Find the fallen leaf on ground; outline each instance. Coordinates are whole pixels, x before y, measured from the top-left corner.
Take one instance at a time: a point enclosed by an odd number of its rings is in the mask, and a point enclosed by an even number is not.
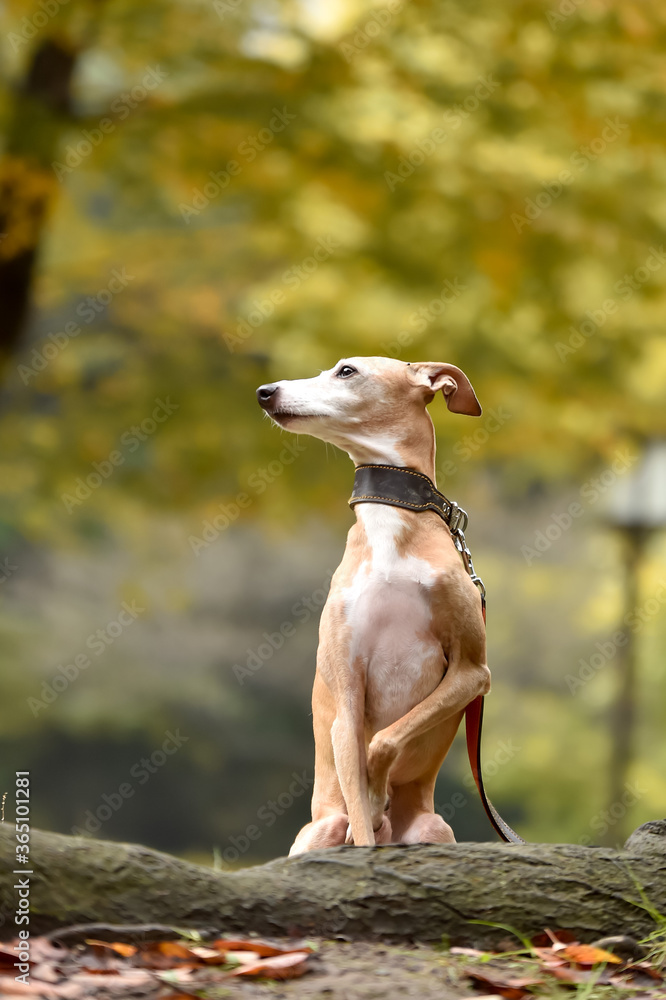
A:
[[[217,953],[227,962],[242,965],[252,964],[262,957],[255,953],[247,951],[227,951],[229,952]]]
[[[566,966],[567,964],[566,960],[561,957],[561,951],[558,952],[552,948],[535,947],[533,950],[535,957],[537,957],[542,965],[546,967],[555,966]]]
[[[189,950],[192,956],[196,958],[201,963],[208,965],[218,965],[227,963],[230,960],[228,956],[232,954],[231,952],[222,951],[205,946],[192,946]],[[247,952],[242,952],[244,956],[250,954]]]
[[[121,970],[114,968],[97,968],[83,965],[79,968],[88,975],[100,975],[104,976],[109,975],[121,975]]]
[[[227,975],[231,977],[240,976],[252,976],[276,979],[284,979],[293,978],[303,975],[307,970],[306,963],[310,953],[306,951],[295,951],[287,954],[283,954],[261,959],[250,965],[243,965]]]
[[[659,971],[646,962],[642,962],[629,965],[620,970],[614,970],[610,980],[616,985],[623,985],[626,987],[628,983],[634,983],[639,986],[654,986],[654,981],[663,982],[663,977]]]
[[[314,949],[308,945],[275,945],[260,939],[216,939],[209,947],[224,951],[251,951],[263,957],[269,957],[292,953],[296,951],[312,953]]]
[[[479,971],[475,969],[465,969],[465,974],[476,983],[483,987],[491,989],[506,1000],[522,1000],[530,995],[530,991],[524,987],[542,984],[544,979],[533,976],[518,976],[509,972],[505,973],[496,969]]]
[[[181,967],[181,968],[163,971],[159,971],[155,973],[157,979],[168,984],[181,984],[191,982],[194,974],[197,970],[191,967]]]
[[[137,954],[134,957],[134,964],[140,967],[155,970],[164,970],[176,967],[182,967],[186,962],[188,966],[202,965],[197,957],[192,955],[190,947],[174,941],[144,942],[137,950]]]
[[[576,936],[570,931],[563,929],[558,929],[553,931],[547,927],[543,933],[536,935],[531,939],[534,946],[539,947],[547,947],[551,944],[558,945],[574,944],[578,943]]]
[[[449,950],[449,954],[458,955],[463,955],[468,957],[479,958],[486,957],[488,953],[477,949],[465,947],[451,947]]]
[[[573,962],[582,965],[595,965],[604,962],[609,963],[622,964],[622,960],[610,952],[590,945],[582,944],[570,944],[559,950],[558,954]]]
[[[135,946],[120,942],[111,943],[93,939],[86,939],[85,944],[111,950],[122,957],[130,957],[136,954],[139,949]]]
[[[610,982],[610,975],[608,970],[603,970],[600,974],[599,971],[578,969],[573,966],[567,965],[549,967],[547,971],[558,979],[563,982],[576,984],[592,982],[601,985],[608,985]]]
[[[148,948],[142,948],[141,951],[147,951],[154,950],[158,952],[162,955],[169,958],[176,958],[184,960],[190,960],[192,948],[176,941],[162,941],[152,943],[151,942]]]
[[[14,970],[14,965],[18,960],[18,952],[13,952],[0,947],[0,970]]]
[[[56,983],[62,979],[62,973],[52,965],[45,962],[40,964],[35,964],[30,971],[30,978],[43,982]]]

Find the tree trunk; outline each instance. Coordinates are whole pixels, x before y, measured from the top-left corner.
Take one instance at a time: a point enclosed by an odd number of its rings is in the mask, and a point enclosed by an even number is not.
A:
[[[8,129],[6,151],[0,167],[0,370],[15,351],[26,323],[34,268],[50,205],[59,186],[52,167],[64,118],[70,111],[70,87],[77,54],[56,39],[46,39],[36,49],[24,83],[16,98]]]
[[[624,806],[634,753],[638,692],[637,665],[640,659],[636,634],[632,628],[625,632],[628,642],[620,649],[615,669],[617,673],[617,691],[610,718],[611,750],[609,765],[609,789],[607,810],[615,817],[614,811],[618,808],[626,814]],[[650,532],[641,527],[631,526],[622,528],[621,539],[624,550],[624,621],[640,604],[640,567]],[[624,815],[609,829],[605,843],[615,842],[628,832],[624,825]]]
[[[470,922],[480,920],[509,925],[530,936],[548,927],[570,929],[583,942],[620,931],[640,938],[655,928],[646,904],[666,914],[666,820],[643,825],[622,850],[543,844],[526,845],[476,844],[333,848],[230,873],[217,872],[138,846],[32,831],[28,865],[16,864],[14,826],[8,823],[0,827],[0,911],[4,919],[0,933],[5,939],[15,935],[19,879],[30,880],[30,931],[34,934],[73,924],[100,922],[119,924],[160,922],[178,927],[265,934],[294,934],[434,941],[447,934],[453,943],[485,946],[507,937],[506,932]],[[14,873],[22,867],[33,874]]]

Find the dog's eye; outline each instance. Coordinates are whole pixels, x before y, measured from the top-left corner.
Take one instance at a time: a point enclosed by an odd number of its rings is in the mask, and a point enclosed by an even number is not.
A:
[[[336,373],[336,377],[343,378],[347,378],[356,373],[358,371],[350,365],[343,365]]]

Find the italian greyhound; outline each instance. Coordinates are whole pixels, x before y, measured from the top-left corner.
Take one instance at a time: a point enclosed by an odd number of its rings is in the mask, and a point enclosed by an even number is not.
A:
[[[413,509],[366,501],[355,506],[356,523],[351,527],[341,564],[335,572],[321,618],[312,704],[315,745],[315,773],[311,821],[298,834],[289,855],[345,843],[358,845],[456,842],[452,829],[434,810],[435,780],[454,738],[467,705],[490,689],[481,601],[448,528],[434,509]],[[479,416],[482,411],[469,380],[458,367],[440,362],[408,363],[383,357],[347,358],[313,378],[277,381],[257,389],[259,404],[279,427],[332,443],[347,452],[356,466],[408,470],[435,483],[435,430],[426,407],[441,389],[450,412]]]

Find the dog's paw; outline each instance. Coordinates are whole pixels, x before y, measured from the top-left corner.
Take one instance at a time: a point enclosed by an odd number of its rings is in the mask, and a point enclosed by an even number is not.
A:
[[[373,828],[375,832],[381,827],[387,811],[390,805],[390,800],[387,793],[386,787],[382,787],[375,792],[371,788],[369,791],[369,801],[371,813],[371,820]]]
[[[384,845],[392,843],[392,828],[387,815],[385,814],[382,818],[379,828],[374,830],[375,842],[376,845]]]

